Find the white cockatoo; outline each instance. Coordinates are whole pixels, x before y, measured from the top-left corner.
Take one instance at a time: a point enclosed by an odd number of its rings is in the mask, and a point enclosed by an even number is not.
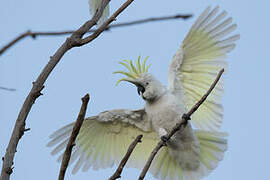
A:
[[[142,168],[153,149],[162,136],[167,134],[180,119],[182,115],[190,109],[203,95],[209,88],[221,68],[226,68],[226,63],[224,59],[227,53],[231,51],[235,46],[234,42],[240,38],[240,35],[227,36],[236,29],[236,24],[232,24],[232,18],[225,18],[227,14],[225,11],[219,12],[219,6],[212,10],[209,6],[198,18],[174,56],[169,68],[168,83],[168,87],[166,87],[152,75],[148,71],[149,66],[146,63],[146,58],[141,64],[140,56],[134,65],[129,59],[119,63],[128,69],[128,72],[120,71],[114,72],[126,75],[128,77],[118,80],[132,83],[137,86],[138,93],[144,100],[146,104],[143,109],[135,110],[129,110],[123,109],[117,110],[105,111],[93,117],[86,118],[78,135],[70,163],[76,162],[72,172],[75,173],[80,169],[85,172],[92,167],[93,169],[108,168],[118,164],[126,152],[127,148],[137,135],[143,134],[143,138],[142,143],[138,144],[127,163],[128,167]],[[206,101],[201,106],[193,115],[191,121],[183,130],[178,132],[168,141],[167,146],[160,150],[154,160],[149,170],[152,175],[158,179],[165,180],[196,180],[201,179],[207,175],[214,169],[222,159],[227,148],[226,133],[218,132],[222,123],[223,109],[221,103],[221,97],[223,93],[223,83],[221,80]],[[47,146],[55,146],[52,154],[54,155],[64,150],[66,146],[74,124],[74,122],[58,130],[50,136],[51,140]],[[57,159],[61,161],[62,155]]]
[[[90,13],[93,16],[97,10],[100,5],[101,1],[102,0],[88,0],[89,7]],[[104,22],[106,21],[110,13],[109,8],[109,3],[104,10],[103,14],[102,15],[97,24],[99,26]]]

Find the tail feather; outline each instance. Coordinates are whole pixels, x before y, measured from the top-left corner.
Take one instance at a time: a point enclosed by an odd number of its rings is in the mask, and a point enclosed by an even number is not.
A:
[[[200,164],[197,170],[191,170],[183,169],[171,156],[167,147],[160,150],[154,160],[151,166],[150,171],[157,179],[164,180],[197,180],[201,179],[209,174],[212,170],[216,168],[219,162],[223,159],[224,153],[227,149],[227,141],[225,138],[227,135],[227,133],[215,132],[205,131],[199,130],[195,130],[194,133],[199,141],[200,145]]]
[[[224,155],[224,153],[227,149],[227,141],[225,138],[227,135],[227,133],[217,132],[212,132],[199,130],[195,130],[195,134],[197,137],[200,143],[200,160],[201,162],[200,167],[197,171],[197,173],[202,174],[200,175],[207,176],[210,172],[210,171],[216,168],[219,162],[223,159]],[[204,167],[208,169],[205,170]]]

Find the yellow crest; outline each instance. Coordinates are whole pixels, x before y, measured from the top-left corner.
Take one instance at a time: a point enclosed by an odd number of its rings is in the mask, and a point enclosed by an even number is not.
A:
[[[119,62],[119,64],[123,65],[128,71],[129,72],[121,71],[117,71],[113,73],[116,74],[122,74],[128,77],[124,78],[123,78],[117,81],[116,85],[117,85],[122,81],[128,80],[131,79],[136,79],[140,78],[140,76],[144,73],[148,72],[150,65],[146,65],[146,60],[147,62],[148,57],[146,57],[141,65],[140,60],[141,56],[140,55],[135,63],[136,65],[133,64],[132,60],[124,60]]]

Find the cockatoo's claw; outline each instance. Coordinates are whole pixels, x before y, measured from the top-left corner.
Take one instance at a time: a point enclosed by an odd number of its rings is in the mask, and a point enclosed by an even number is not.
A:
[[[186,121],[191,120],[190,116],[184,113],[182,116],[182,118]]]
[[[169,140],[167,136],[167,131],[163,128],[159,128],[159,135],[162,141],[165,143]]]
[[[169,139],[167,136],[168,135],[165,135],[160,137],[162,141],[166,143]]]

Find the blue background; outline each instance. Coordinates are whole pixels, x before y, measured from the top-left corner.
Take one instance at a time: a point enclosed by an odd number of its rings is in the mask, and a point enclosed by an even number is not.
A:
[[[149,61],[152,65],[150,71],[165,84],[167,84],[167,72],[170,61],[192,24],[201,12],[209,5],[213,7],[217,5],[226,10],[238,25],[237,32],[241,34],[241,39],[237,42],[237,46],[227,59],[229,63],[229,72],[225,75],[226,87],[224,99],[225,115],[222,130],[229,133],[229,147],[224,159],[217,168],[206,179],[212,180],[245,179],[268,179],[270,142],[269,137],[269,94],[270,90],[269,81],[269,39],[270,26],[269,21],[269,1],[201,0],[182,1],[178,0],[164,1],[150,0],[146,1],[136,0],[117,18],[117,22],[122,22],[155,16],[172,15],[178,13],[193,13],[194,17],[186,21],[178,20],[152,23],[129,27],[113,29],[109,32],[105,32],[97,39],[90,44],[79,48],[74,48],[65,55],[45,83],[44,96],[39,97],[31,111],[26,122],[26,127],[30,127],[31,131],[27,132],[20,141],[15,158],[15,167],[11,179],[23,179],[27,180],[36,179],[57,179],[60,164],[56,163],[56,158],[50,155],[51,149],[47,148],[48,136],[54,131],[62,126],[75,120],[81,104],[80,98],[89,92],[92,97],[87,112],[87,116],[95,115],[103,110],[119,108],[141,108],[144,103],[138,96],[133,86],[123,83],[116,87],[115,83],[120,77],[111,73],[119,69],[118,61],[126,58],[135,59],[139,55],[150,56]],[[66,36],[56,37],[37,37],[35,41],[29,37],[20,42],[0,56],[0,86],[16,88],[16,92],[0,91],[0,156],[4,155],[16,118],[24,100],[30,90],[33,82],[56,50],[65,40]],[[0,5],[0,43],[1,47],[19,34],[27,30],[39,31],[76,29],[89,18],[88,5],[86,0],[71,1],[57,0],[38,1],[34,0],[1,0]],[[106,179],[114,172],[115,168],[84,173],[80,172],[73,176],[70,167],[66,175],[66,179]],[[121,179],[136,179],[141,171],[135,169],[124,169]],[[120,0],[111,2],[112,12],[125,1]],[[153,179],[150,173],[146,179]]]

